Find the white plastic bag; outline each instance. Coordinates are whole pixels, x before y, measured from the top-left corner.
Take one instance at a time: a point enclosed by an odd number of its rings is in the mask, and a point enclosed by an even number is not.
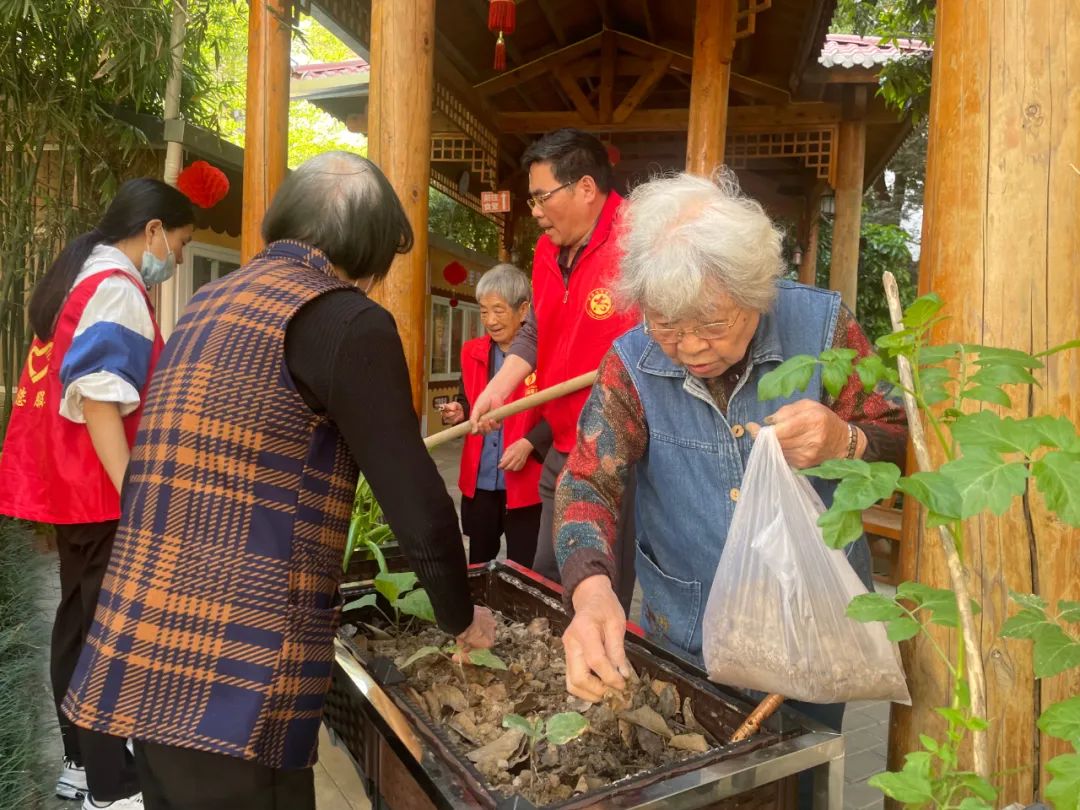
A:
[[[868,592],[841,551],[826,547],[816,520],[825,508],[807,479],[790,470],[772,428],[763,428],[754,443],[727,539],[709,596],[703,622],[703,652],[710,679],[723,684],[783,695],[788,698],[820,704],[855,700],[886,700],[911,703],[896,645],[888,641],[882,622],[861,623],[846,617],[846,606],[854,596]]]

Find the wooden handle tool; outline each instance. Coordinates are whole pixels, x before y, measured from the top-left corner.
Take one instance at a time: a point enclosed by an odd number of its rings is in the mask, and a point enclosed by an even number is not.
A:
[[[777,710],[784,701],[784,697],[779,694],[773,693],[766,696],[748,716],[741,726],[737,729],[730,739],[730,744],[746,740],[756,734],[763,722]]]

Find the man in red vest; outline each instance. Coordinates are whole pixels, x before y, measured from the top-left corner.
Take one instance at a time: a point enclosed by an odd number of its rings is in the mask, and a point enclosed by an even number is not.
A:
[[[486,432],[493,424],[482,416],[507,400],[527,376],[536,370],[538,387],[544,389],[596,368],[614,340],[637,323],[637,312],[618,310],[612,297],[619,259],[614,225],[623,199],[613,188],[612,168],[605,147],[592,135],[575,129],[562,129],[547,134],[525,150],[521,164],[529,172],[530,210],[543,230],[534,254],[532,310],[518,333],[501,368],[474,403],[470,418],[476,431]],[[554,555],[552,525],[555,482],[575,442],[578,418],[589,393],[587,389],[543,405],[541,413],[553,432],[553,444],[546,457],[539,485],[543,513],[533,569],[558,582],[560,578]],[[628,609],[634,584],[633,495],[624,498],[615,551],[618,580],[615,591]]]

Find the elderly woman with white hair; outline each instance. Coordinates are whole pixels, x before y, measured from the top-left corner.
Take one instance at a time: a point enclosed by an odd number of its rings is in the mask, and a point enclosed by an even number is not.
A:
[[[640,309],[644,322],[617,340],[601,364],[598,379],[579,421],[577,444],[568,461],[556,494],[555,539],[567,602],[576,612],[564,636],[569,692],[596,701],[608,687],[622,689],[627,669],[623,645],[626,617],[610,585],[615,571],[610,550],[623,490],[632,467],[636,470],[637,573],[643,594],[642,625],[648,637],[701,664],[703,612],[740,490],[743,473],[759,423],[772,424],[789,464],[804,469],[834,458],[901,461],[907,439],[903,411],[878,392],[865,393],[855,374],[837,398],[829,397],[816,372],[808,389],[789,398],[759,401],[757,386],[762,376],[792,356],[845,347],[865,356],[872,351],[866,337],[837,293],[782,280],[781,236],[758,203],[741,195],[733,181],[722,175],[717,182],[684,174],[652,180],[633,191],[623,216],[621,292],[626,304]],[[849,561],[869,585],[869,553],[864,539],[849,547]],[[817,707],[817,718],[839,729],[843,707]],[[812,479],[826,503],[832,502],[830,482]]]
[[[484,563],[496,557],[505,534],[508,558],[529,568],[534,561],[541,519],[539,484],[543,460],[552,442],[552,429],[535,408],[505,419],[499,428],[487,433],[466,436],[460,463],[459,488],[462,494],[461,511],[462,533],[469,537],[469,563]],[[456,424],[467,418],[470,402],[475,402],[495,374],[501,370],[512,344],[529,312],[531,293],[530,278],[515,265],[505,263],[494,266],[482,275],[475,292],[486,334],[463,343],[461,351],[461,392],[456,400],[441,407],[444,424]],[[536,392],[536,373],[530,373],[511,395],[511,400]]]

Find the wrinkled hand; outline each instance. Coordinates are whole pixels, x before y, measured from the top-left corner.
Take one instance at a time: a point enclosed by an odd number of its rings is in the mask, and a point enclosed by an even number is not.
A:
[[[524,438],[522,438],[510,445],[505,451],[498,465],[499,469],[506,471],[515,472],[520,471],[525,465],[534,448],[531,442]]]
[[[473,404],[470,416],[471,434],[487,434],[498,429],[500,425],[498,421],[482,418],[488,413],[504,404],[505,398],[493,389],[490,383]]]
[[[441,417],[442,424],[449,426],[456,425],[464,421],[464,408],[460,402],[455,401],[444,404],[438,407]]]
[[[793,468],[802,469],[816,466],[827,460],[846,457],[850,437],[847,423],[825,405],[815,400],[806,399],[785,405],[764,420],[766,425],[772,426],[786,460]],[[755,439],[761,427],[755,422],[745,425]],[[864,440],[860,433],[859,448],[863,448]]]
[[[610,688],[619,691],[625,688],[630,669],[626,659],[624,644],[626,616],[612,588],[610,580],[604,575],[595,575],[582,580],[574,592],[572,600],[576,614],[562,637],[566,659],[566,684],[569,694],[597,703]]]
[[[474,605],[473,620],[471,625],[462,633],[455,638],[462,652],[466,653],[470,650],[480,648],[489,648],[494,645],[496,630],[496,623],[492,612],[487,608]]]

